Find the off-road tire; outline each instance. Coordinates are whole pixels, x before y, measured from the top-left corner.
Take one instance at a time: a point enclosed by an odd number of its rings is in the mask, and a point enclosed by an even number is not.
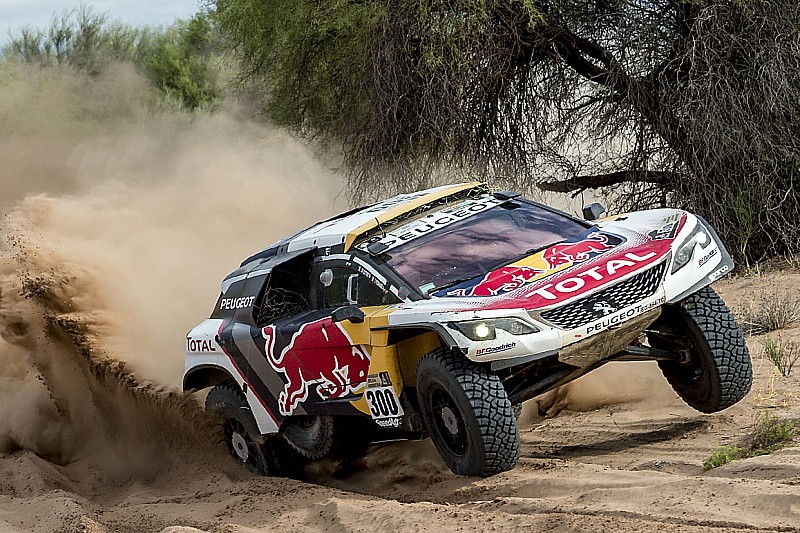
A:
[[[486,477],[512,469],[518,461],[520,452],[520,438],[512,406],[498,376],[485,367],[475,364],[462,355],[440,348],[431,352],[420,360],[416,373],[418,400],[423,421],[437,450],[446,464],[455,474]]]
[[[670,306],[671,319],[673,327],[682,328],[689,341],[689,363],[659,361],[659,365],[665,377],[675,391],[689,406],[703,413],[712,413],[728,408],[743,399],[750,390],[752,382],[752,366],[750,356],[741,330],[727,306],[711,287],[705,287],[687,297],[677,305]]]
[[[206,411],[219,419],[222,425],[225,443],[234,459],[241,462],[253,473],[264,475],[275,475],[277,467],[264,452],[264,440],[261,436],[252,413],[241,390],[235,381],[228,380],[213,387],[206,398],[205,407]]]
[[[291,448],[304,457],[311,460],[317,460],[328,455],[333,448],[335,431],[334,418],[329,415],[316,415],[314,416],[301,416],[291,417],[283,421],[281,429],[281,434]]]

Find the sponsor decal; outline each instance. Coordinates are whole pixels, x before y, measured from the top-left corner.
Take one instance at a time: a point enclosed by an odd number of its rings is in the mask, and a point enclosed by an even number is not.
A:
[[[610,244],[608,235],[598,232],[592,232],[583,240],[573,243],[562,243],[551,246],[545,249],[541,254],[542,259],[547,263],[549,270],[554,270],[564,265],[583,262],[614,247],[614,245]]]
[[[310,386],[316,385],[316,391],[323,400],[342,397],[352,393],[357,393],[365,387],[370,361],[369,353],[363,345],[353,345],[351,339],[339,323],[335,323],[328,317],[319,320],[303,324],[297,332],[292,336],[291,341],[280,353],[275,353],[275,327],[270,325],[262,329],[262,335],[266,342],[265,351],[269,363],[273,369],[284,377],[286,383],[278,398],[279,413],[287,416],[292,414],[298,405],[308,398]]]
[[[586,332],[587,335],[605,330],[613,327],[629,319],[644,313],[659,306],[664,304],[666,300],[663,297],[646,304],[640,304],[613,315],[607,317],[587,327]]]
[[[509,342],[501,345],[478,349],[475,355],[478,356],[488,355],[504,351],[510,350],[517,346],[517,342]]]
[[[502,267],[487,274],[475,285],[471,287],[461,287],[452,289],[445,293],[448,296],[494,296],[512,291],[572,266],[589,260],[621,244],[625,239],[616,235],[594,231],[590,233],[581,241],[555,244],[545,249],[537,255],[521,260],[527,262],[534,262],[533,266],[528,265],[514,264]]]
[[[247,296],[249,297],[235,298],[225,298],[221,299],[220,304],[220,309],[232,310],[239,309],[252,306],[256,296]]]
[[[699,260],[698,265],[702,266],[719,253],[719,249],[715,248],[708,253]]]
[[[476,285],[470,289],[466,288],[461,288],[446,293],[451,296],[492,296],[519,288],[526,284],[533,282],[548,271],[526,266],[507,266],[491,272],[490,272]]]
[[[366,385],[367,388],[374,388],[390,386],[392,385],[389,373],[384,371],[379,373],[371,374],[368,375]]]
[[[618,271],[626,272],[639,263],[644,263],[658,255],[654,250],[641,256],[631,252],[625,254],[621,258],[611,259],[604,264],[590,268],[571,277],[563,279],[555,283],[548,283],[532,290],[530,294],[538,296],[546,300],[558,300],[560,295],[569,295],[583,289],[587,282],[597,281],[602,282],[618,276]]]
[[[190,337],[187,337],[187,351],[192,352],[217,352],[214,342],[210,340],[206,339],[194,339]]]
[[[674,239],[677,233],[680,226],[680,219],[667,223],[660,228],[647,233],[651,240],[670,240]]]
[[[503,203],[503,201],[488,195],[481,198],[469,200],[428,215],[387,233],[383,237],[362,243],[357,247],[365,251],[369,245],[379,242],[385,246],[384,251],[387,251],[399,245],[459,221]]]
[[[397,396],[392,386],[386,386],[377,388],[368,388],[364,394],[364,397],[369,407],[371,416],[375,420],[392,419],[403,415],[404,413]]]
[[[377,419],[375,420],[378,425],[382,427],[391,428],[399,428],[402,422],[402,418],[388,418],[386,419]]]
[[[723,276],[730,270],[730,266],[726,264],[708,276],[709,280],[713,282],[717,280]]]

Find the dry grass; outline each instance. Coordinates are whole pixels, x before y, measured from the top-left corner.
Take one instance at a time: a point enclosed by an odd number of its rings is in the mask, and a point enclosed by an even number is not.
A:
[[[772,284],[766,288],[759,297],[745,307],[741,307],[734,312],[745,335],[754,336],[785,328],[794,322],[800,320],[800,297],[792,291],[787,291]]]
[[[778,338],[768,337],[761,341],[764,356],[773,364],[784,377],[788,377],[791,373],[794,366],[800,358],[800,344],[794,341],[785,341],[779,335]]]
[[[723,445],[713,451],[703,464],[704,470],[709,470],[723,465],[735,460],[769,454],[782,448],[788,444],[800,434],[800,427],[797,419],[773,417],[765,413],[762,417],[757,418],[751,431],[741,439],[740,443]]]

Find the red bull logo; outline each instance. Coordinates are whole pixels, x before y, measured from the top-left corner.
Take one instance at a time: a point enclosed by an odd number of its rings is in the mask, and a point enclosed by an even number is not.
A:
[[[293,335],[290,343],[279,354],[275,354],[275,327],[270,325],[262,329],[262,334],[266,342],[265,351],[269,364],[287,380],[286,384],[278,399],[279,412],[287,416],[291,415],[298,405],[308,398],[310,386],[316,385],[316,391],[322,399],[338,398],[351,393],[355,393],[364,388],[369,370],[370,358],[364,346],[354,345],[340,324],[332,322],[330,317],[305,324]]]
[[[546,271],[527,266],[507,266],[488,273],[477,285],[470,289],[460,289],[448,293],[448,295],[461,296],[492,296],[519,288],[526,284],[530,283],[546,272]]]
[[[542,252],[542,258],[551,270],[566,265],[585,261],[596,255],[614,247],[608,243],[608,236],[598,232],[592,232],[584,240],[573,243],[561,243],[549,247]]]

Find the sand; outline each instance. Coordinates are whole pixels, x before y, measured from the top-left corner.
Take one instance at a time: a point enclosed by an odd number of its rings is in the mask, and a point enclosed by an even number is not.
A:
[[[654,363],[612,363],[560,390],[527,402],[520,426],[523,453],[516,469],[485,479],[453,476],[427,441],[374,445],[361,466],[344,472],[324,462],[309,468],[303,481],[253,476],[237,465],[220,443],[220,436],[200,408],[200,399],[180,393],[185,332],[209,314],[221,280],[245,256],[304,226],[347,208],[340,178],[318,160],[312,148],[263,126],[225,115],[182,120],[136,112],[133,77],[122,71],[87,85],[68,76],[31,72],[8,82],[0,106],[0,119],[11,126],[0,137],[0,154],[4,163],[0,256],[0,532],[136,532],[399,531],[800,531],[800,447],[791,446],[770,455],[735,462],[704,473],[702,463],[718,445],[737,441],[762,415],[800,417],[800,368],[785,379],[762,357],[761,338],[749,338],[755,373],[754,389],[741,403],[721,413],[705,416],[689,408],[671,391]],[[747,306],[768,290],[797,291],[800,272],[789,268],[721,281],[715,287],[732,306]],[[780,333],[785,340],[800,340],[800,328],[792,326]],[[85,97],[88,86],[94,95],[112,94],[113,98]]]
[[[17,239],[6,256],[0,308],[4,356],[0,384],[2,443],[0,459],[0,531],[150,531],[159,532],[364,531],[501,531],[527,529],[534,531],[795,531],[800,525],[800,448],[791,446],[773,454],[740,461],[706,472],[701,465],[712,449],[743,436],[759,415],[800,416],[800,371],[783,378],[763,356],[759,337],[749,339],[756,374],[753,390],[741,403],[721,413],[705,416],[690,409],[671,391],[654,363],[612,363],[558,391],[527,402],[520,426],[523,453],[514,470],[485,479],[453,476],[442,463],[429,440],[374,445],[361,466],[343,473],[325,462],[309,467],[304,481],[252,476],[231,459],[195,397],[182,395],[176,388],[140,378],[131,366],[113,356],[119,341],[107,343],[115,322],[97,308],[99,301],[78,270],[70,275],[48,271],[41,251]],[[720,282],[716,288],[734,306],[745,305],[753,293],[797,286],[800,274],[790,270]],[[780,335],[788,340],[800,331],[789,328]]]

